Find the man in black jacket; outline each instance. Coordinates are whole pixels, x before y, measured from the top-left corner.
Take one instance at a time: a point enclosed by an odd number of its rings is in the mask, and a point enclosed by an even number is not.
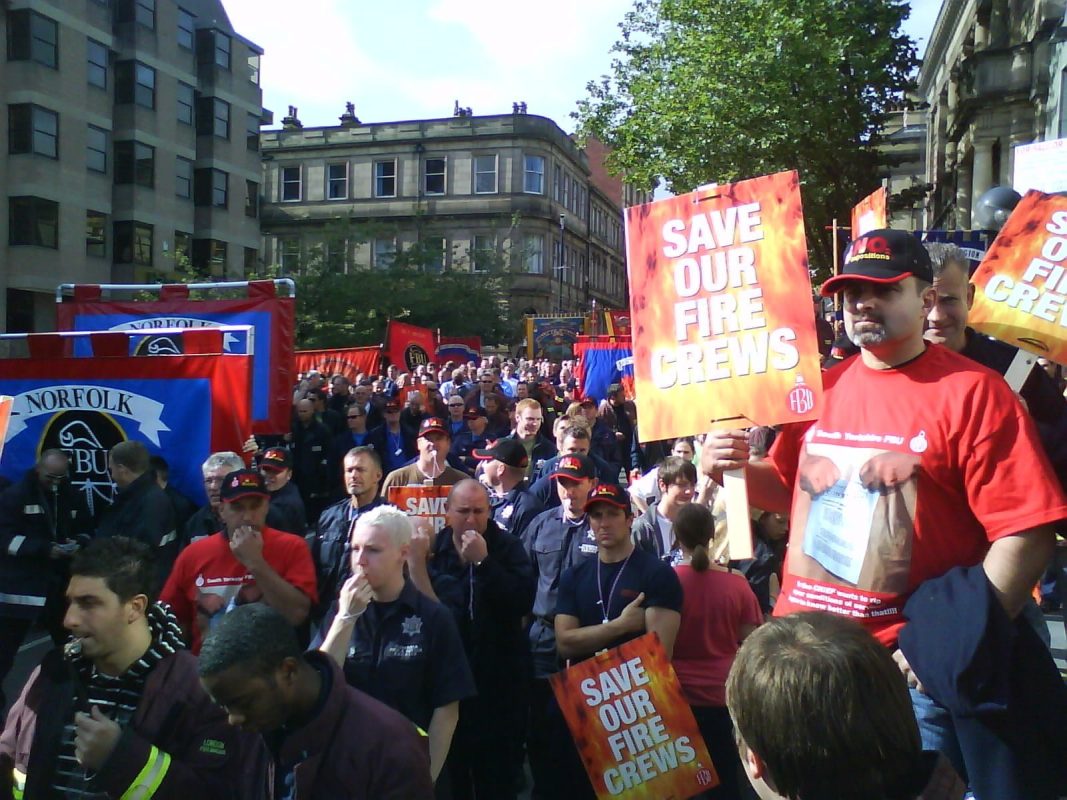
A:
[[[303,501],[295,485],[291,482],[292,472],[292,457],[288,450],[282,447],[266,448],[259,456],[258,461],[259,470],[270,493],[270,507],[276,511],[278,519],[273,526],[277,529],[303,537],[307,534],[306,513]]]
[[[425,531],[414,534],[408,562],[413,582],[422,592],[444,604],[453,613],[474,677],[478,695],[461,701],[460,716],[448,762],[454,799],[487,798],[505,800],[516,797],[513,767],[524,728],[525,697],[520,690],[527,677],[526,641],[521,620],[532,608],[535,585],[531,564],[519,539],[501,530],[491,518],[488,491],[474,479],[458,482],[449,493],[445,526],[431,543]]]
[[[69,460],[64,451],[52,449],[43,452],[35,468],[29,471],[20,482],[9,487],[0,496],[0,686],[10,669],[22,642],[38,616],[42,615],[46,627],[57,646],[67,639],[62,623],[65,604],[64,593],[69,576],[68,567],[69,559],[77,549],[88,543],[92,530],[92,522],[82,495],[70,487],[68,474]],[[0,707],[4,707],[5,699],[0,688]]]
[[[148,450],[141,442],[125,441],[114,446],[109,453],[109,473],[118,490],[113,505],[103,510],[97,524],[97,535],[103,537],[120,535],[143,542],[154,550],[157,573],[156,591],[163,585],[178,552],[177,529],[173,504],[156,482],[150,463]]]
[[[296,407],[297,420],[291,434],[291,449],[293,460],[293,478],[304,502],[308,524],[313,524],[329,502],[335,482],[333,451],[333,436],[328,427],[316,419],[314,405],[310,399],[299,400]]]

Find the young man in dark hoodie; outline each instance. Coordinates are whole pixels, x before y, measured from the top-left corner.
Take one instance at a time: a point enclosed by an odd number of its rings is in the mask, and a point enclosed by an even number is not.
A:
[[[32,676],[9,714],[0,741],[0,797],[118,798],[122,797],[211,798],[252,797],[242,768],[258,743],[226,726],[225,714],[213,704],[198,682],[195,659],[185,648],[177,622],[165,604],[152,602],[155,569],[148,546],[121,536],[96,541],[73,558],[67,596],[70,603],[64,622],[74,637],[65,654],[57,649],[48,654]]]
[[[257,771],[267,797],[288,800],[327,798],[334,800],[430,800],[434,797],[426,736],[399,713],[347,684],[343,672],[327,654],[314,651],[303,654],[291,625],[280,613],[260,603],[241,607],[220,621],[205,642],[200,655],[199,670],[204,687],[225,711],[231,724],[263,736],[274,769],[268,769],[265,758]]]

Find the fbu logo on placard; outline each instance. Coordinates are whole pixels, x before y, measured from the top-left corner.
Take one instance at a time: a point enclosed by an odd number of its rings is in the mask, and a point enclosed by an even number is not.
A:
[[[804,414],[809,412],[814,408],[815,400],[814,392],[808,387],[798,381],[798,385],[788,393],[788,402],[789,408],[793,413],[800,414]]]

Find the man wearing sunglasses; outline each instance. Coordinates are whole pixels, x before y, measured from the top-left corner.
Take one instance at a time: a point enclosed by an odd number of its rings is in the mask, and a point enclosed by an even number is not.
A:
[[[89,541],[92,531],[92,522],[83,496],[70,485],[68,456],[63,451],[51,449],[43,452],[34,468],[28,471],[22,480],[0,493],[0,685],[9,671],[22,641],[38,617],[42,615],[46,628],[58,646],[68,639],[62,623],[65,610],[65,591],[69,578],[69,558]],[[0,688],[0,708],[6,704]]]

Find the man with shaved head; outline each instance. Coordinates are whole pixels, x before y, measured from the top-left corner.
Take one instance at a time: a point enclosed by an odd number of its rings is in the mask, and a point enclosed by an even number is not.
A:
[[[292,456],[292,478],[298,489],[304,504],[308,524],[313,525],[330,500],[337,479],[333,448],[334,435],[328,427],[317,419],[313,400],[303,399],[296,403],[295,410],[296,419],[290,435]]]
[[[433,540],[418,531],[413,537],[408,562],[412,579],[420,590],[444,604],[454,615],[475,679],[478,695],[460,702],[460,718],[448,761],[454,798],[490,797],[506,799],[516,797],[514,769],[524,727],[525,698],[518,688],[526,685],[526,642],[521,619],[531,611],[535,588],[532,568],[519,538],[501,530],[491,517],[489,492],[478,481],[467,479],[454,484],[447,500],[446,525]]]

